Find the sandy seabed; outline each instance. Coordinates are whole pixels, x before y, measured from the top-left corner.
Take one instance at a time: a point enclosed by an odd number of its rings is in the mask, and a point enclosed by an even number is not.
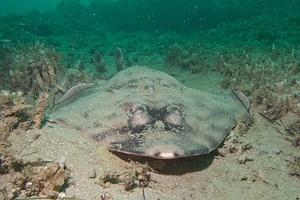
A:
[[[65,190],[66,197],[82,199],[101,199],[105,194],[113,199],[226,199],[300,199],[300,178],[291,174],[290,164],[294,157],[300,156],[299,147],[292,146],[290,141],[286,140],[286,135],[282,134],[275,129],[273,124],[253,110],[254,123],[244,135],[237,134],[237,130],[233,130],[219,149],[220,153],[214,152],[209,155],[191,159],[183,159],[176,162],[166,163],[169,170],[160,173],[151,172],[151,180],[148,186],[144,188],[138,187],[129,192],[125,191],[122,183],[112,184],[105,188],[98,184],[100,177],[108,171],[123,171],[129,163],[108,151],[105,147],[74,130],[66,131],[58,126],[47,125],[40,130],[35,129],[22,133],[15,131],[8,137],[11,144],[9,149],[16,158],[20,158],[26,161],[34,162],[40,159],[52,162],[63,160],[70,172],[69,186]],[[201,74],[175,73],[175,77],[179,80],[186,80],[185,85],[204,90],[213,90],[220,81],[214,73],[203,76]]]

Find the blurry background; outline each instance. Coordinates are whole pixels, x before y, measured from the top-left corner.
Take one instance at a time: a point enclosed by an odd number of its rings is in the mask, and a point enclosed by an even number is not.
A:
[[[46,0],[0,0],[0,15],[4,15],[9,13],[24,14],[34,9],[40,12],[54,11],[57,16],[74,22],[73,19],[78,20],[82,20],[88,23],[99,23],[103,25],[108,25],[112,28],[122,29],[126,28],[127,30],[132,29],[153,30],[157,29],[184,30],[189,29],[196,30],[204,28],[208,28],[223,23],[244,19],[250,19],[256,16],[261,15],[273,14],[277,16],[284,16],[288,14],[300,12],[300,5],[297,0],[212,0],[144,0]]]
[[[65,68],[77,69],[94,75],[108,77],[112,76],[114,72],[114,51],[117,46],[123,50],[126,66],[138,65],[146,65],[160,69],[175,70],[167,67],[174,66],[194,73],[204,70],[211,70],[220,71],[228,77],[228,81],[223,85],[230,85],[234,73],[231,69],[235,67],[243,69],[245,65],[249,65],[249,77],[257,77],[251,74],[258,65],[263,69],[267,68],[265,63],[268,57],[270,62],[269,66],[274,72],[281,71],[286,78],[295,72],[289,68],[299,69],[300,45],[300,0],[139,0],[0,0],[0,63],[0,84],[9,83],[9,77],[4,75],[19,67],[14,63],[18,57],[25,57],[29,63],[32,57],[45,57],[35,54],[38,48],[44,53],[43,46],[58,51]],[[99,53],[105,55],[106,66],[113,66],[108,69],[109,73],[95,72],[95,59]],[[229,69],[226,73],[218,69],[226,64]],[[239,77],[239,82],[233,84],[240,84],[242,77],[238,72],[235,77]],[[267,82],[263,73],[261,72],[263,83]],[[255,88],[259,81],[253,80]],[[21,61],[22,65],[27,66],[26,62]],[[250,63],[249,58],[255,59]],[[292,61],[286,61],[291,57]],[[227,64],[233,62],[232,66]]]
[[[4,15],[10,13],[20,14],[21,13],[25,13],[34,9],[35,9],[41,12],[49,11],[53,9],[61,0],[0,0],[0,15]],[[83,0],[82,3],[84,3],[89,4],[87,3],[91,0]]]

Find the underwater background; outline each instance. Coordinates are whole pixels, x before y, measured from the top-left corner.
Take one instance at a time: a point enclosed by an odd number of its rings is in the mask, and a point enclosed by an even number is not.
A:
[[[180,0],[176,1],[136,0],[102,0],[85,1],[71,0],[63,1],[53,0],[49,1],[31,0],[25,2],[21,0],[0,1],[1,28],[0,26],[1,58],[0,68],[1,72],[1,88],[4,89],[10,86],[12,77],[7,75],[9,71],[17,71],[21,68],[28,68],[25,63],[27,57],[33,56],[28,51],[42,48],[53,53],[57,53],[60,69],[72,69],[80,67],[86,74],[109,77],[113,75],[115,70],[113,64],[115,48],[120,48],[124,57],[124,62],[127,67],[138,64],[165,70],[184,70],[194,73],[210,70],[224,75],[225,81],[231,80],[229,84],[237,86],[243,83],[233,83],[231,78],[238,68],[251,68],[251,73],[262,66],[262,58],[266,63],[263,70],[276,70],[272,73],[283,73],[282,76],[296,75],[292,70],[297,70],[299,40],[299,14],[300,6],[298,1],[268,0],[242,1],[236,0],[220,1],[216,0],[212,1]],[[255,78],[254,85],[266,78],[247,73],[236,76],[237,82],[241,82]],[[107,68],[105,73],[96,69],[94,61],[97,56],[95,52],[101,53]],[[13,58],[16,54],[25,56],[23,61],[18,61]],[[15,79],[15,89],[25,86]],[[248,66],[242,67],[242,62],[247,62]],[[24,47],[29,49],[20,52]],[[281,66],[290,64],[294,66]],[[34,59],[39,59],[36,54]],[[225,62],[228,67],[223,67]]]
[[[37,167],[32,164],[28,165],[20,163],[15,157],[21,150],[9,150],[12,141],[19,141],[10,135],[17,130],[28,134],[33,127],[40,128],[43,124],[45,110],[54,106],[69,89],[79,84],[94,84],[102,86],[119,72],[136,65],[145,66],[162,71],[174,77],[186,86],[203,91],[214,92],[221,90],[233,90],[240,91],[247,96],[251,104],[252,116],[240,122],[236,127],[237,136],[226,140],[222,157],[228,168],[219,161],[206,169],[207,175],[200,170],[184,176],[182,181],[172,177],[162,177],[154,175],[162,184],[153,190],[153,199],[241,199],[299,199],[300,156],[299,152],[300,140],[300,0],[106,0],[0,0],[0,166],[0,199],[13,199],[18,196],[27,197],[40,195],[42,190],[35,188],[26,189],[25,182],[8,179],[18,174],[25,180],[33,180],[26,166]],[[95,186],[86,187],[79,197],[83,199],[92,199],[97,191]],[[44,196],[58,197],[66,188],[64,182],[58,187],[54,187]],[[77,196],[76,187],[66,191],[67,196]],[[117,195],[115,190],[110,193],[126,200],[128,194]],[[39,109],[43,111],[37,124],[35,117]],[[135,193],[130,193],[132,199],[140,199]],[[198,164],[184,164],[192,166],[198,170]],[[70,178],[62,172],[64,181]],[[20,164],[21,168],[16,168],[15,163]],[[209,184],[206,188],[200,184]],[[171,188],[176,188],[176,194]]]

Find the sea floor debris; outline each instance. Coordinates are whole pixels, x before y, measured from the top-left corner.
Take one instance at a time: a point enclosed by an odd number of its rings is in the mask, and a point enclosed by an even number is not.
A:
[[[288,164],[289,170],[289,174],[292,176],[298,176],[299,179],[300,177],[300,157],[294,157],[294,160],[289,162]]]
[[[100,178],[98,182],[98,184],[104,188],[108,187],[112,184],[123,184],[125,192],[126,191],[132,191],[134,188],[139,187],[143,188],[148,186],[150,181],[151,181],[151,176],[150,172],[153,171],[147,164],[143,164],[136,162],[132,161],[126,165],[123,170],[119,171],[108,171],[103,174]]]
[[[39,161],[31,163],[25,163],[21,160],[17,160],[7,155],[1,157],[1,162],[4,162],[1,167],[5,167],[1,174],[0,179],[2,184],[0,189],[1,193],[1,198],[6,199],[24,198],[33,197],[45,197],[53,199],[57,198],[59,195],[67,185],[67,181],[69,177],[69,173],[67,169],[60,167],[58,163],[48,163],[43,161]]]

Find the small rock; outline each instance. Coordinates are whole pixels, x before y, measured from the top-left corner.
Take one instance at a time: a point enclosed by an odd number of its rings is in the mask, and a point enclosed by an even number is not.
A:
[[[246,144],[241,147],[242,152],[244,152],[248,150],[252,149],[252,145],[248,144]]]
[[[237,159],[239,164],[245,164],[249,161],[253,161],[254,160],[250,157],[246,156],[243,156]]]
[[[32,187],[33,183],[32,185],[32,182],[26,182],[25,187],[26,189]]]
[[[58,199],[64,199],[66,196],[67,195],[63,192],[60,192],[58,195]]]
[[[112,200],[113,199],[111,195],[110,194],[106,192],[105,194],[100,196],[100,200]]]
[[[65,159],[63,156],[58,162],[58,163],[60,167],[60,168],[65,169]]]
[[[229,153],[235,153],[239,150],[235,147],[233,146],[229,148]]]

